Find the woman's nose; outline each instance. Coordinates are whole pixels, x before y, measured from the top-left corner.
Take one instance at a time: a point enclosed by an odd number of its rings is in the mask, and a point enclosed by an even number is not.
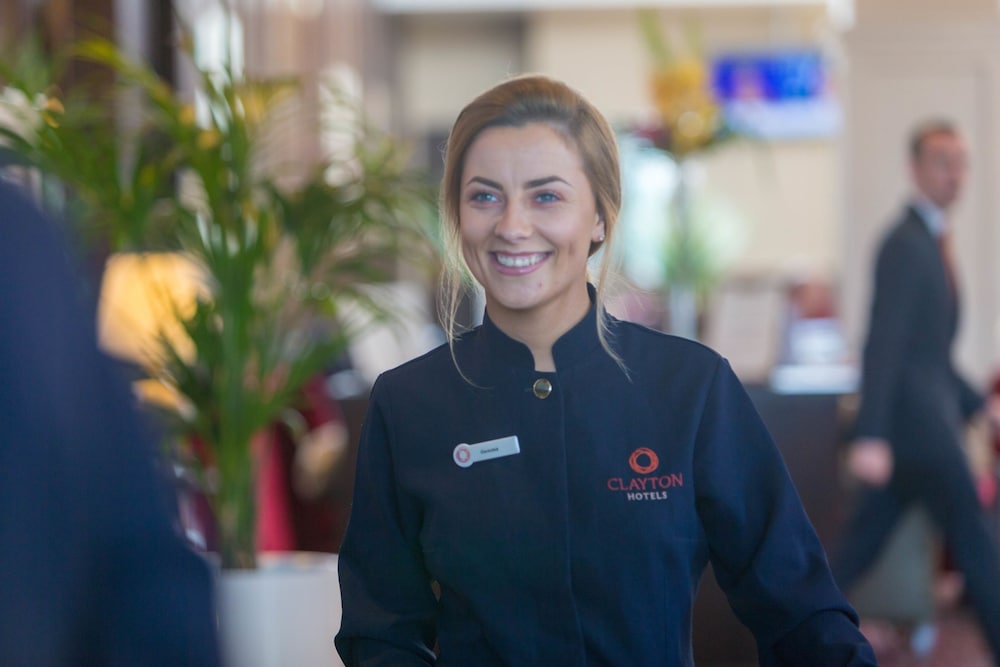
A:
[[[519,207],[515,205],[509,205],[505,209],[500,219],[497,223],[494,229],[494,234],[499,237],[507,241],[513,241],[522,240],[530,236],[532,232],[529,216]]]

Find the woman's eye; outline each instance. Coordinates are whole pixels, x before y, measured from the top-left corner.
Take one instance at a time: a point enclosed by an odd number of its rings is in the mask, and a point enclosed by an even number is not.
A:
[[[555,202],[560,200],[560,197],[556,193],[552,192],[542,192],[535,195],[535,200],[542,203],[550,203]]]
[[[473,193],[469,197],[469,201],[473,203],[490,203],[498,201],[498,197],[493,193],[484,191],[478,191]]]

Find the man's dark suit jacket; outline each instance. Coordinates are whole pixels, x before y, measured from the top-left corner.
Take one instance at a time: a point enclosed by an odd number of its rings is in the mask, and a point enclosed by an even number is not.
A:
[[[162,486],[154,471],[152,446],[132,411],[130,394],[96,346],[92,312],[82,306],[80,280],[71,270],[59,231],[22,197],[0,183],[0,665],[18,667],[218,665],[211,575],[204,561],[186,548],[172,527]]]
[[[897,461],[931,462],[943,442],[959,442],[963,422],[981,407],[983,399],[955,370],[951,357],[952,344],[958,325],[958,303],[946,272],[937,240],[913,207],[909,207],[883,240],[876,264],[875,289],[863,362],[862,396],[857,425],[857,435],[886,438],[892,444]]]

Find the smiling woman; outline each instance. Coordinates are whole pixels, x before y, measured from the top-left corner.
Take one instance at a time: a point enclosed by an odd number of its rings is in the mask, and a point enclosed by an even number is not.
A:
[[[451,304],[462,275],[474,277],[486,293],[484,324],[421,357],[384,374],[375,382],[361,439],[352,516],[339,559],[344,618],[336,646],[347,664],[693,665],[691,620],[694,595],[709,560],[734,609],[756,636],[762,665],[874,666],[872,651],[858,630],[856,615],[836,588],[820,545],[772,441],[745,391],[724,359],[701,344],[616,320],[602,308],[601,285],[588,282],[588,257],[613,239],[621,200],[617,145],[602,114],[566,85],[538,76],[513,79],[482,94],[461,112],[449,138],[442,201],[453,266]]]
[[[482,132],[469,147],[463,171],[459,223],[464,258],[476,280],[484,287],[489,315],[500,328],[527,344],[533,353],[536,370],[553,371],[552,343],[585,316],[591,305],[587,290],[587,263],[591,249],[605,237],[604,223],[596,212],[596,203],[578,151],[551,127],[540,122],[519,127],[493,127]]]
[[[587,193],[593,206],[589,221],[600,226],[600,234],[588,245],[587,256],[594,255],[615,227],[621,203],[621,187],[618,150],[614,132],[599,111],[575,92],[564,86],[551,86],[542,77],[521,77],[494,88],[464,109],[448,137],[448,154],[442,186],[442,215],[445,221],[446,264],[444,299],[441,312],[451,341],[456,335],[455,316],[463,289],[471,285],[470,277],[481,280],[471,269],[466,246],[460,232],[461,212],[471,179],[478,177],[490,182],[475,181],[481,185],[494,187],[494,193],[502,189],[502,184],[484,174],[469,172],[467,168],[475,144],[479,144],[485,168],[502,169],[501,154],[492,157],[489,148],[483,149],[481,144],[497,133],[510,132],[521,136],[521,142],[506,148],[505,156],[512,157],[515,150],[532,150],[537,155],[546,154],[550,168],[567,169],[566,173],[546,173],[540,168],[517,185],[529,191],[540,190],[537,194],[540,203],[567,197],[578,205],[588,206]],[[609,270],[611,255],[606,252],[601,258],[596,278],[596,302],[603,307],[605,278]],[[602,320],[597,333],[603,346],[617,360],[617,355],[605,341],[606,330]],[[533,262],[531,257],[508,257],[496,260],[516,264]],[[479,198],[491,199],[492,195],[488,189]],[[539,138],[544,140],[538,147],[530,141]],[[502,138],[492,140],[493,145],[505,143]],[[578,180],[584,176],[585,186]],[[572,172],[577,180],[569,179]]]

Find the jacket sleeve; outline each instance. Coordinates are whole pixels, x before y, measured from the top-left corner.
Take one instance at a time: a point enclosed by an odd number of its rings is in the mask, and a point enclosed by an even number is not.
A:
[[[213,666],[220,664],[211,572],[207,563],[188,548],[176,531],[170,507],[172,492],[157,471],[157,434],[137,414],[122,371],[98,350],[92,306],[82,299],[84,275],[70,259],[72,255],[58,223],[44,215],[22,195],[0,184],[0,369],[0,391],[0,468],[6,472],[0,493],[0,591],[0,665]]]
[[[903,343],[914,320],[911,314],[920,299],[919,289],[914,283],[908,244],[897,238],[888,241],[881,249],[876,263],[875,282],[867,336],[862,363],[861,403],[857,421],[857,436],[889,438],[890,411],[894,403],[893,389],[899,386],[899,376],[902,371],[906,347]]]
[[[391,420],[382,380],[375,384],[361,436],[352,511],[338,561],[343,610],[342,625],[336,639],[337,649],[347,666],[430,665],[434,663],[435,615],[436,603],[429,576],[424,567],[418,540],[419,510],[415,503],[402,501],[396,484],[391,449]]]
[[[756,638],[761,667],[801,665],[820,667],[876,665],[873,651],[857,627],[857,616],[835,585],[823,551],[782,460],[752,402],[725,360],[720,360],[704,404],[697,435],[694,468],[698,512],[708,538],[710,559],[717,579],[738,618],[750,629]]]

